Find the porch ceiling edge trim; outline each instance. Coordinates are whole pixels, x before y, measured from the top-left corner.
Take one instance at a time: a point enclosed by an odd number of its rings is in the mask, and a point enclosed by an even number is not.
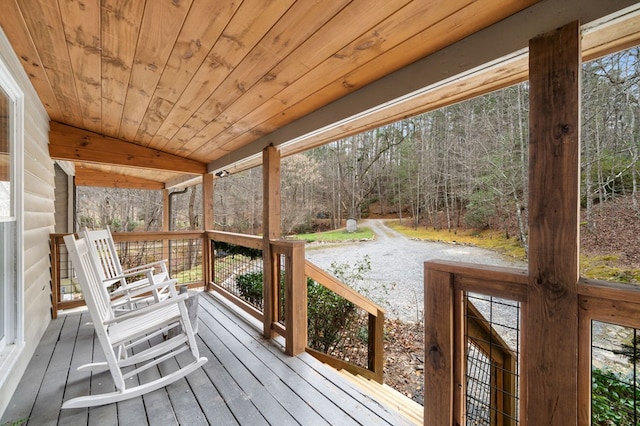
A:
[[[206,173],[206,164],[193,160],[142,146],[115,138],[109,137],[56,122],[52,122],[50,128],[49,152],[52,159],[140,168],[145,169],[170,171],[191,174],[201,174]]]
[[[553,30],[569,22],[589,23],[637,5],[636,0],[543,0],[438,52],[434,53],[345,96],[261,138],[246,146],[209,163],[207,167],[209,172],[218,171],[236,163],[259,164],[259,154],[268,145],[280,146],[293,142],[300,143],[320,136],[348,121],[358,121],[365,122],[369,115],[420,96],[442,82],[470,72],[475,69],[487,69],[484,65],[526,49],[531,38]],[[367,126],[363,124],[361,131],[379,126],[377,122],[369,122]],[[413,115],[429,111],[429,104],[421,110],[412,110]],[[249,167],[237,167],[238,171]],[[342,137],[338,134],[332,140]]]

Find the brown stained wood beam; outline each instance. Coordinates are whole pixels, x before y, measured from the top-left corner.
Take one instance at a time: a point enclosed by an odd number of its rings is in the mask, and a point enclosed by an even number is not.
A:
[[[206,174],[206,164],[175,155],[141,146],[133,143],[80,129],[56,122],[51,122],[49,152],[52,159],[123,166],[128,167],[179,172],[190,174]]]
[[[530,425],[577,425],[578,339],[578,295],[577,291],[579,239],[580,115],[580,88],[581,68],[579,23],[575,21],[556,30],[530,40],[530,90],[529,195],[529,281],[528,300],[523,312],[525,407],[526,422]]]
[[[136,189],[157,190],[161,190],[165,188],[164,183],[138,177],[100,171],[79,167],[77,167],[75,173],[75,181],[77,186],[86,186],[103,187]]]

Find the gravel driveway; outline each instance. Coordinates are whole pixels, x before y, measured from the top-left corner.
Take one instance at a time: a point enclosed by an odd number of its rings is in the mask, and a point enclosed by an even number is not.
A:
[[[375,240],[344,244],[307,245],[306,258],[326,270],[331,271],[331,263],[354,265],[368,254],[371,264],[371,270],[365,283],[374,297],[378,295],[389,302],[385,307],[387,318],[399,318],[406,321],[423,320],[423,309],[424,293],[423,289],[424,261],[438,259],[501,266],[525,268],[526,264],[510,260],[489,250],[469,246],[412,240],[386,226],[383,219],[371,219],[360,222],[357,226],[370,227],[375,233]]]

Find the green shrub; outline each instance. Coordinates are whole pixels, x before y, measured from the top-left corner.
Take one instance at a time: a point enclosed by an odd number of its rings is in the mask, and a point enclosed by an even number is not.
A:
[[[634,405],[634,400],[640,399],[640,392],[632,383],[628,383],[625,379],[615,372],[607,370],[594,369],[592,372],[592,424],[606,426],[610,425],[625,426],[635,425],[634,419],[636,415]]]
[[[263,298],[263,272],[252,272],[246,274],[240,275],[236,277],[236,283],[241,297],[250,303],[256,306],[262,306]]]
[[[345,333],[356,318],[357,313],[355,305],[332,291],[310,279],[307,280],[308,302],[308,346],[313,349],[326,353],[328,353],[341,341]]]
[[[345,333],[356,318],[357,311],[355,305],[332,291],[310,279],[307,279],[308,305],[308,347],[327,353],[335,347],[342,339]],[[263,272],[252,272],[236,277],[236,282],[241,297],[255,306],[262,306],[263,298]],[[284,295],[284,276],[282,276],[280,284],[281,290],[280,294]],[[284,300],[281,300],[282,308],[284,310]]]

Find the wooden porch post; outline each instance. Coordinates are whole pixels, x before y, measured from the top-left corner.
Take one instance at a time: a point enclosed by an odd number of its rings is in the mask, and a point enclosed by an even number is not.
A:
[[[202,175],[203,223],[203,231],[214,230],[214,175],[210,173],[206,173]],[[203,277],[205,290],[210,290],[210,283],[213,279],[213,260],[211,247],[206,232],[203,235],[202,247],[203,267]]]
[[[524,323],[524,398],[526,421],[528,425],[577,425],[578,311],[577,307],[579,202],[580,102],[581,49],[579,22],[572,22],[557,30],[532,39],[529,46],[530,98],[529,198],[529,289],[527,306],[523,313]]]
[[[272,257],[270,241],[281,238],[281,213],[280,190],[280,153],[274,146],[268,146],[263,151],[263,252],[264,270],[263,274],[264,310],[263,335],[268,338],[273,338],[272,323],[277,321],[278,303],[279,266]]]
[[[427,268],[425,264],[425,283],[429,283],[424,290],[424,324],[429,324],[424,329],[425,360],[424,365],[424,425],[454,425],[454,395],[455,391],[454,380],[454,291],[452,274]]]
[[[169,232],[170,224],[170,214],[169,207],[170,209],[169,194],[169,189],[162,189],[162,198],[163,202],[162,213],[162,232]],[[162,246],[162,259],[169,259],[169,244],[168,240],[164,239]]]

